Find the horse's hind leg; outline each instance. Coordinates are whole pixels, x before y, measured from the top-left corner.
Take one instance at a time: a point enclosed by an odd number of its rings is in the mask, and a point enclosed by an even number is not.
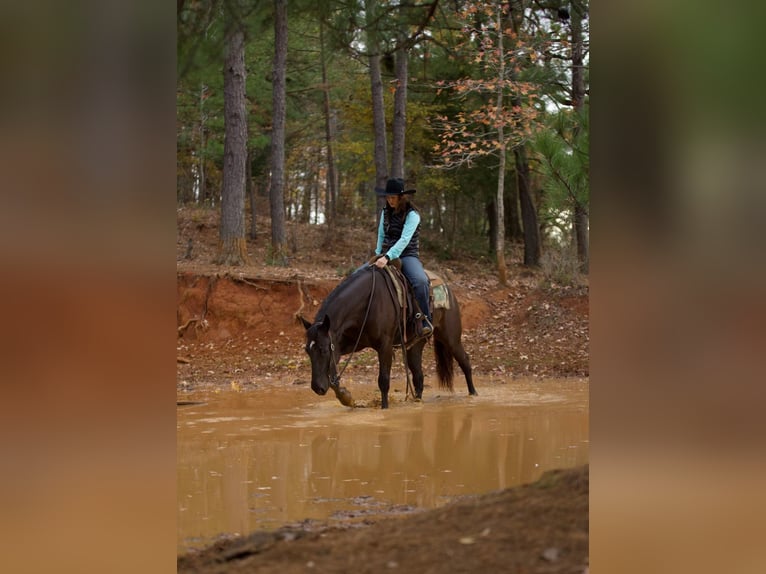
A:
[[[424,376],[422,368],[422,354],[426,341],[422,339],[407,351],[407,365],[412,374],[415,395],[415,399],[420,400],[422,396],[424,385]]]
[[[472,378],[472,370],[469,358],[460,341],[454,346],[453,355],[463,372],[466,379],[468,390],[470,395],[475,395],[479,394],[475,390]]]

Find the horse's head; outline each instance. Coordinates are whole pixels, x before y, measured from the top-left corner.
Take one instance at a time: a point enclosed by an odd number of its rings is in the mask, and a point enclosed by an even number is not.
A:
[[[305,349],[310,358],[312,371],[311,382],[311,387],[314,392],[320,395],[325,395],[331,383],[337,372],[336,368],[337,362],[337,351],[332,341],[329,316],[325,315],[321,323],[312,324],[301,318],[306,330],[306,344]]]

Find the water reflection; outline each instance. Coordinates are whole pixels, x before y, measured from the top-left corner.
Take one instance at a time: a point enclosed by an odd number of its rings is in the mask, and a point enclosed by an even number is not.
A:
[[[397,504],[430,508],[444,504],[455,495],[481,493],[533,481],[545,470],[581,465],[588,462],[588,414],[587,381],[548,381],[541,383],[515,381],[507,384],[484,384],[477,399],[461,395],[428,399],[423,403],[401,403],[386,412],[370,409],[347,409],[335,401],[318,398],[304,388],[261,390],[247,394],[230,393],[205,398],[206,403],[178,409],[178,550],[204,545],[220,533],[243,534],[257,529],[272,528],[306,518],[325,519],[340,511],[374,509]]]

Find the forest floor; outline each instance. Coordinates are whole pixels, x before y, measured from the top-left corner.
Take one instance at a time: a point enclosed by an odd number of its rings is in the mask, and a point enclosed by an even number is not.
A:
[[[405,517],[371,519],[369,527],[284,529],[269,533],[256,533],[242,540],[224,541],[179,559],[179,572],[437,572],[472,572],[484,570],[511,572],[587,572],[588,539],[588,468],[583,468],[545,474],[538,483],[456,502],[445,507]],[[302,385],[309,380],[309,364],[303,348],[304,330],[295,318],[298,312],[311,321],[322,300],[339,281],[368,258],[375,242],[375,228],[345,226],[331,235],[322,227],[287,222],[288,266],[267,265],[270,240],[269,220],[260,221],[255,241],[248,239],[249,265],[233,268],[214,265],[218,239],[218,211],[179,207],[177,220],[178,328],[177,392],[216,387],[255,390],[263,382],[284,378]],[[574,277],[564,282],[552,281],[548,272],[521,267],[519,248],[508,253],[509,282],[500,286],[489,258],[466,257],[442,261],[423,248],[420,253],[426,267],[443,276],[459,299],[463,323],[463,341],[476,375],[547,378],[589,377],[589,291],[587,278]],[[426,392],[435,371],[432,361],[425,360]],[[358,360],[374,364],[374,356],[366,355]]]

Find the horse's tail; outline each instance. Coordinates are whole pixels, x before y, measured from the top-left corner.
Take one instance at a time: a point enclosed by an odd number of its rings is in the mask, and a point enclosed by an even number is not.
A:
[[[447,345],[446,345],[434,337],[434,349],[436,360],[436,369],[440,388],[454,391],[453,387],[454,365],[453,356]]]

